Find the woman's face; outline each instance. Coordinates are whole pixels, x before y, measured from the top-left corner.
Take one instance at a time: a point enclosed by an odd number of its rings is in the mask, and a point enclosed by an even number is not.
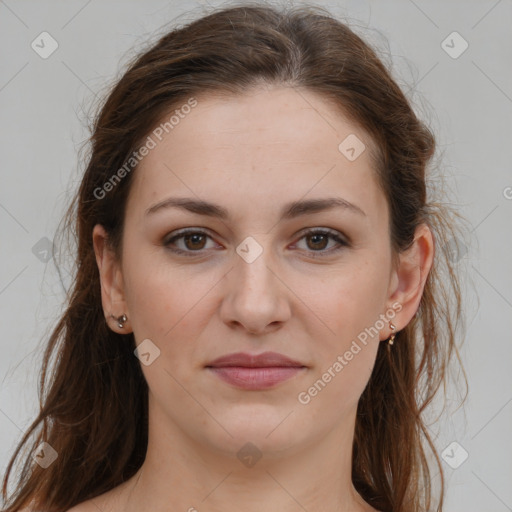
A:
[[[239,97],[197,97],[197,105],[169,129],[150,134],[155,144],[136,169],[127,207],[119,278],[123,294],[111,304],[116,315],[126,313],[137,344],[142,344],[142,366],[150,391],[150,415],[170,435],[179,435],[205,447],[232,454],[249,441],[261,450],[297,450],[333,431],[351,428],[358,402],[372,371],[380,339],[390,336],[389,319],[397,326],[400,307],[393,294],[399,283],[392,267],[387,204],[371,165],[369,136],[334,110],[323,98],[309,91],[288,88],[258,89]],[[294,360],[300,368],[283,368],[280,361],[261,363],[274,366],[265,370],[244,368],[214,369],[208,367],[219,357],[241,352],[254,355],[272,351]],[[170,199],[186,202],[182,207],[164,203]],[[177,236],[183,230],[190,230],[189,236]]]

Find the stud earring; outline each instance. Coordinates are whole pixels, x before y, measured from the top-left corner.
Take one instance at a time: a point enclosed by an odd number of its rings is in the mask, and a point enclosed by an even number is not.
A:
[[[113,314],[109,315],[113,318],[117,320],[119,329],[120,328],[124,328],[124,324],[127,320],[127,316],[124,314],[116,318]]]
[[[393,345],[395,339],[396,333],[394,332],[396,328],[393,323],[390,322],[389,326],[392,331],[392,335],[390,337],[387,341],[388,345],[389,346]]]

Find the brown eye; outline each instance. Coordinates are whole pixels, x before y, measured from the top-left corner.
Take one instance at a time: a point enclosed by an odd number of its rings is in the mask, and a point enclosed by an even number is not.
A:
[[[182,236],[186,247],[191,250],[204,248],[205,240],[206,238],[204,234],[195,233],[187,235]]]
[[[311,247],[309,248],[318,250],[318,249],[322,250],[323,249],[327,246],[329,237],[324,234],[320,233],[315,233],[311,235],[306,236],[308,237],[305,237],[311,241],[311,245],[308,246]]]
[[[315,230],[310,230],[303,235],[300,240],[306,239],[306,250],[312,257],[321,257],[330,255],[339,250],[349,246],[348,242],[342,238],[338,232],[322,229],[317,229]],[[330,240],[335,242],[334,246],[327,248]]]
[[[207,240],[212,238],[206,232],[198,230],[184,230],[179,232],[173,236],[164,240],[163,245],[171,251],[180,254],[195,256],[194,253],[199,253],[206,249]]]

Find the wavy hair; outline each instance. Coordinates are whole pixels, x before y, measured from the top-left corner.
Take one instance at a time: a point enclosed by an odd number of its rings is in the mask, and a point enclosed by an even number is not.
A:
[[[126,201],[136,167],[99,200],[97,192],[125,163],[164,116],[192,96],[215,93],[242,94],[259,83],[304,88],[324,97],[369,134],[376,147],[374,170],[389,205],[391,243],[395,256],[412,244],[416,226],[425,222],[433,232],[436,252],[419,307],[412,321],[398,333],[392,351],[381,342],[373,372],[359,402],[353,443],[352,478],[355,488],[370,505],[383,512],[430,512],[434,493],[427,448],[433,453],[441,484],[437,493],[438,511],[442,511],[444,491],[443,470],[423,414],[446,380],[448,368],[454,353],[463,371],[457,343],[462,314],[460,280],[451,253],[443,248],[457,241],[458,214],[445,204],[427,198],[427,169],[437,148],[432,131],[415,114],[408,100],[375,50],[346,24],[318,6],[278,8],[260,2],[245,3],[217,9],[181,27],[174,27],[130,62],[121,78],[116,80],[94,118],[85,173],[57,232],[72,234],[76,242],[76,271],[66,298],[66,309],[52,332],[45,350],[40,382],[40,411],[13,453],[3,483],[4,512],[16,512],[31,504],[48,512],[61,512],[118,486],[135,474],[144,461],[148,438],[148,388],[134,351],[133,333],[122,335],[114,332],[106,325],[100,292],[100,279],[92,242],[93,227],[100,223],[108,232],[110,245],[120,259]],[[25,445],[32,454],[43,440],[59,452],[57,461],[44,470],[29,455],[20,456]],[[8,481],[18,459],[24,460],[9,500]]]

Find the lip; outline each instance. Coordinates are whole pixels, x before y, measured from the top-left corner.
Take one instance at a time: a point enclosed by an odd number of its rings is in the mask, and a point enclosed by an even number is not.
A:
[[[289,358],[281,354],[274,352],[266,352],[256,355],[238,352],[217,358],[206,366],[207,369],[226,382],[236,387],[248,390],[260,390],[270,388],[289,379],[298,373],[308,368],[300,362]]]
[[[275,352],[266,352],[258,354],[251,354],[242,352],[238,352],[219,357],[207,365],[207,367],[239,367],[254,368],[277,367],[305,367],[302,363]]]

